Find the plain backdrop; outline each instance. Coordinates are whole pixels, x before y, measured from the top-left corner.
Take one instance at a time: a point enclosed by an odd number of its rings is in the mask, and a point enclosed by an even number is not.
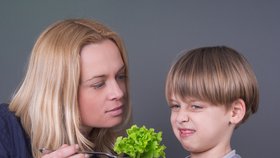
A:
[[[166,0],[143,0],[139,1],[125,0],[49,0],[45,1],[31,0],[1,0],[0,7],[0,102],[9,102],[11,96],[22,80],[30,52],[37,37],[47,26],[59,20],[67,18],[89,18],[98,20],[120,34],[125,42],[129,57],[130,70],[131,94],[133,107],[134,123],[140,126],[144,125],[149,128],[153,128],[157,131],[163,131],[163,143],[167,146],[166,153],[168,158],[183,158],[188,154],[181,146],[173,134],[169,119],[170,111],[165,100],[164,91],[165,77],[170,65],[178,53],[184,50],[203,46],[220,45],[226,45],[235,49],[245,55],[251,64],[257,76],[260,87],[260,104],[259,111],[249,119],[246,123],[236,130],[232,140],[232,145],[243,158],[274,158],[279,157],[280,137],[279,113],[280,109],[279,101],[280,79],[280,52],[280,30],[280,1],[273,0],[265,1],[256,0],[252,1],[231,0],[227,1],[221,0],[202,1]]]

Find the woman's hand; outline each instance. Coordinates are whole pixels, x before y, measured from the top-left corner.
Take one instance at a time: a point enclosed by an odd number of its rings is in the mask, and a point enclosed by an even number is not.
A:
[[[77,144],[73,145],[69,145],[65,144],[63,145],[58,149],[52,152],[48,153],[43,153],[43,157],[41,158],[88,158],[89,156],[85,154],[77,153],[79,150],[79,146]]]

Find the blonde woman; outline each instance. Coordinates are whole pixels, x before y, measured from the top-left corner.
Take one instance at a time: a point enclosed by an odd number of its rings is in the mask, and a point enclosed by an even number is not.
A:
[[[1,104],[0,109],[0,157],[43,157],[47,158],[54,157],[87,157],[88,155],[76,153],[79,151],[101,151],[111,153],[116,136],[123,133],[131,118],[131,111],[128,88],[128,67],[126,51],[120,37],[114,32],[102,24],[95,21],[84,19],[68,19],[56,23],[50,26],[40,35],[35,44],[31,54],[29,63],[25,78],[9,104]],[[39,153],[41,148],[50,149],[52,152],[45,154]]]

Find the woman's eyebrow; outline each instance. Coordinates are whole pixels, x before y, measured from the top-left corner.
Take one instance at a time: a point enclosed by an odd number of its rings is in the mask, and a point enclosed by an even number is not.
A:
[[[126,70],[126,68],[124,64],[118,71],[118,73]]]
[[[105,75],[97,75],[93,76],[90,78],[82,82],[88,82],[94,79],[100,78],[104,78],[107,76]],[[121,71],[125,71],[126,68],[125,65],[120,66],[122,67],[116,72],[118,73],[123,72]]]
[[[94,76],[86,80],[85,82],[87,82],[94,79],[99,78],[104,78],[106,76],[104,75],[96,75],[98,76]]]
[[[82,81],[82,83],[86,83],[92,80],[99,78],[105,78],[107,76],[103,75],[95,75],[97,76],[92,76],[92,77],[84,81]]]

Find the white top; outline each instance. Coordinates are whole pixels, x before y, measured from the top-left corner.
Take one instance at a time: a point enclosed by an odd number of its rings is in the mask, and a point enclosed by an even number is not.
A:
[[[237,152],[234,150],[232,150],[232,151],[228,153],[228,154],[223,157],[224,158],[241,158],[241,156],[235,153]],[[190,155],[185,158],[191,158],[191,155]]]

